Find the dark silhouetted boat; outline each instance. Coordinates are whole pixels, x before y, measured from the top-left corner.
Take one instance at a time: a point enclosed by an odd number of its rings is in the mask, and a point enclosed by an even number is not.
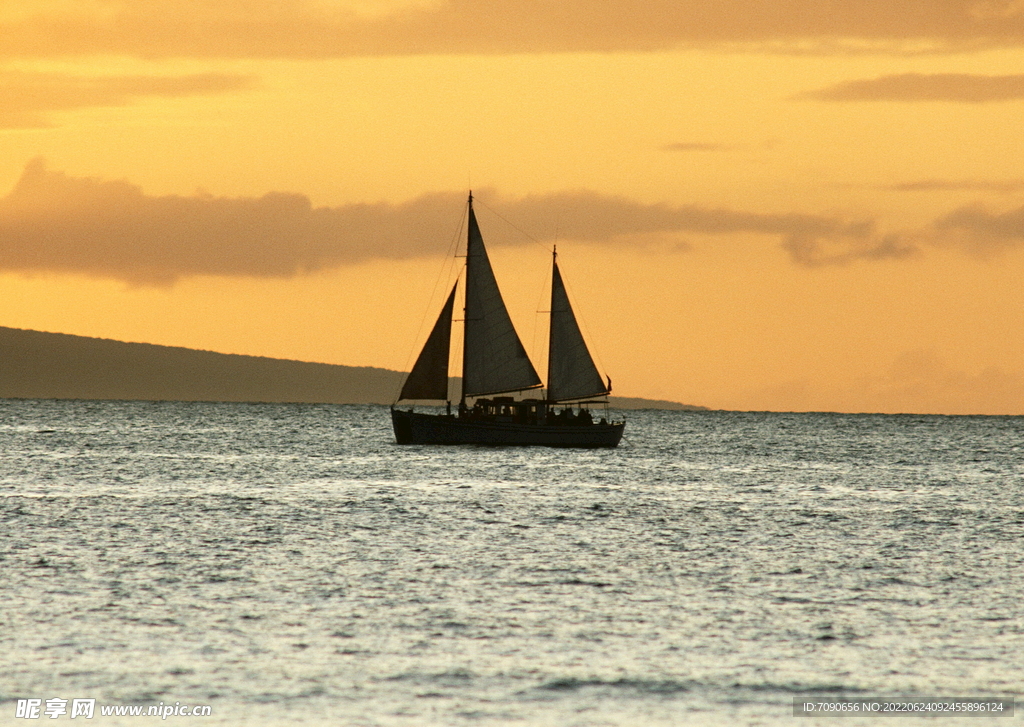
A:
[[[597,403],[606,407],[612,381],[601,376],[588,349],[572,309],[554,254],[553,259],[547,388],[543,399],[524,396],[543,385],[515,330],[499,290],[477,222],[470,193],[468,204],[468,235],[465,269],[465,301],[462,384],[457,411],[452,413],[448,391],[451,331],[457,283],[452,289],[431,332],[407,378],[391,414],[398,444],[465,444],[593,448],[618,446],[626,423],[609,421],[603,416],[596,420],[589,407]],[[396,407],[402,401],[447,401],[446,413],[428,413]]]

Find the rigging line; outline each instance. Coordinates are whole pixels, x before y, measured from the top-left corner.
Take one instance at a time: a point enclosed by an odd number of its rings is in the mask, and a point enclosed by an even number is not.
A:
[[[493,208],[477,198],[473,198],[476,202],[505,223],[507,225],[518,232],[526,238],[544,249],[549,255],[554,252],[554,248],[549,248],[543,243],[515,224],[499,213]],[[539,304],[538,304],[534,319],[532,328],[530,356],[532,360],[540,361],[541,370],[546,369],[548,355],[546,346],[542,348],[546,354],[538,358],[537,351],[537,315],[541,313]],[[546,288],[542,286],[540,295],[543,296]],[[549,271],[547,281],[550,282],[550,273]],[[556,242],[558,234],[556,225]]]
[[[469,205],[465,203],[458,228],[455,232],[450,243],[447,258],[450,262],[448,277],[451,278],[451,269],[459,265],[459,246],[462,240],[467,240],[467,250],[455,279],[457,281],[462,278],[467,269],[466,264],[468,257],[468,231]],[[456,399],[455,390],[461,394],[462,360],[462,345],[464,336],[454,336],[454,345],[449,345],[448,380],[448,400]],[[454,389],[452,371],[459,370],[459,389]],[[464,280],[462,293],[463,303],[463,311],[465,306],[466,285]]]
[[[544,280],[539,290],[539,299],[536,305],[533,327],[533,340],[531,344],[531,349],[539,364],[541,370],[545,371],[545,381],[547,378],[548,360],[550,356],[549,346],[542,344],[540,349],[543,355],[537,356],[538,317],[550,313],[550,293],[552,281],[552,265],[547,265]],[[548,327],[546,339],[550,339],[550,316],[548,322]],[[543,303],[547,299],[547,304]]]
[[[531,241],[542,247],[550,254],[553,250],[547,247],[546,245],[516,225],[485,203],[474,197],[474,201],[485,208],[508,225]]]
[[[468,216],[468,210],[464,205],[462,216],[458,225],[446,248],[440,269],[435,279],[428,301],[428,305],[423,311],[417,331],[417,335],[407,356],[405,364],[405,373],[409,373],[414,356],[418,350],[417,345],[421,338],[424,326],[433,307],[433,303],[442,279],[451,280],[452,270],[455,264],[459,241]],[[396,391],[394,402],[398,401],[405,378],[403,378]],[[461,276],[461,271],[456,280]]]

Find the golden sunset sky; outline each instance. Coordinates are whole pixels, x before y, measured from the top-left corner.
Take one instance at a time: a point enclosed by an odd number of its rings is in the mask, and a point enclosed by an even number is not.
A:
[[[22,0],[0,4],[0,325],[298,360],[407,370],[447,291],[445,261],[471,187],[499,282],[524,342],[543,372],[550,248],[553,242],[589,341],[618,395],[663,398],[725,409],[808,411],[1024,414],[1024,8],[1023,0],[653,0],[640,4],[621,0],[352,0]]]

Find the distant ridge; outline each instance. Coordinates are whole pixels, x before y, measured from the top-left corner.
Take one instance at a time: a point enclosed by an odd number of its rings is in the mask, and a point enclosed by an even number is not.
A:
[[[615,397],[613,396],[608,398],[610,406],[614,408],[633,410],[652,409],[686,411],[710,411],[709,407],[685,404],[667,400],[638,398],[632,397]]]
[[[0,327],[0,398],[248,402],[362,404],[392,404],[405,376],[401,372],[371,367],[355,367],[205,351],[193,349]],[[612,397],[611,405],[618,408],[701,409],[674,402]]]
[[[148,400],[307,403],[390,403],[401,385],[402,373],[379,368],[343,366],[222,353],[183,348],[0,327],[0,398]]]

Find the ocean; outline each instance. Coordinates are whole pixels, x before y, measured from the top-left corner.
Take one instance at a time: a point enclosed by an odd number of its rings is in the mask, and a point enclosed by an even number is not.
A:
[[[449,726],[1009,724],[1020,716],[794,715],[794,704],[846,697],[888,700],[1021,698],[1024,684],[1024,418],[648,411],[627,413],[626,439],[616,450],[396,446],[386,407],[4,400],[0,410],[0,724],[63,724],[75,709],[86,724]],[[131,716],[130,707],[179,711],[178,716]],[[182,709],[208,708],[209,715],[182,716]]]

